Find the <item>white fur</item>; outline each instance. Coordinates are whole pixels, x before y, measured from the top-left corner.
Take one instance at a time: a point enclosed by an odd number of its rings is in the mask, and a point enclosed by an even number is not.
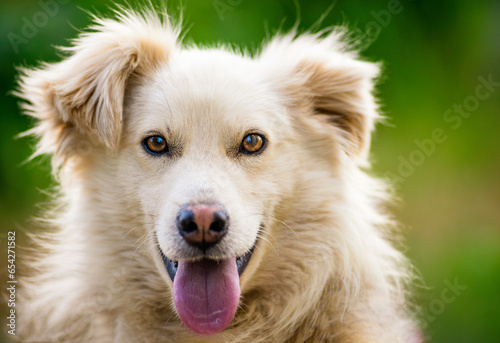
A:
[[[342,342],[409,342],[415,339],[416,328],[407,309],[406,290],[410,277],[408,261],[390,243],[395,230],[384,208],[388,197],[384,184],[367,174],[370,134],[379,115],[372,93],[378,65],[361,61],[343,40],[342,30],[334,30],[325,34],[290,34],[274,37],[255,58],[224,48],[183,47],[178,38],[180,32],[167,21],[150,12],[121,11],[114,20],[97,18],[94,26],[74,40],[67,57],[60,62],[22,70],[18,95],[25,100],[24,111],[37,119],[37,126],[30,132],[40,138],[38,154],[53,154],[54,169],[61,182],[60,206],[54,210],[51,233],[39,238],[39,252],[29,263],[33,272],[23,280],[19,339],[24,342]],[[160,259],[155,239],[170,259],[193,258],[194,253],[175,230],[174,217],[182,203],[196,202],[222,202],[232,218],[230,231],[213,254],[215,258],[237,257],[249,250],[258,236],[258,245],[241,279],[242,296],[237,314],[230,327],[214,337],[201,337],[189,331],[180,321],[173,306],[171,282]],[[239,156],[235,150],[247,130],[260,130],[270,142],[260,156]],[[139,143],[151,130],[163,134],[174,149],[171,157],[151,158]]]

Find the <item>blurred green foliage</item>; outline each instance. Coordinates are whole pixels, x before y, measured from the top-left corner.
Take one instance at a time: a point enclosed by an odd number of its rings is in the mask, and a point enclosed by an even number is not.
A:
[[[363,56],[370,60],[383,62],[384,72],[379,89],[383,112],[389,117],[386,126],[379,126],[373,145],[374,167],[377,174],[394,179],[403,202],[396,210],[398,219],[403,223],[407,250],[424,280],[426,287],[416,289],[416,300],[423,310],[423,323],[430,342],[500,342],[500,314],[500,155],[499,151],[500,107],[499,87],[494,87],[487,99],[479,100],[475,92],[480,82],[478,77],[500,81],[500,1],[444,0],[440,1],[352,0],[324,1],[286,0],[256,1],[242,0],[186,1],[182,3],[172,0],[167,4],[174,18],[183,12],[186,40],[206,44],[221,42],[258,49],[262,40],[280,29],[290,29],[300,18],[300,30],[343,24],[364,37]],[[24,164],[31,152],[33,141],[28,138],[15,140],[16,135],[32,126],[31,120],[21,115],[14,97],[7,94],[15,87],[15,67],[59,59],[53,46],[64,45],[91,21],[84,10],[108,14],[110,3],[96,0],[19,0],[0,3],[0,90],[1,96],[0,174],[0,243],[6,245],[5,233],[9,230],[24,232],[34,229],[29,219],[40,212],[34,204],[50,200],[40,191],[52,188],[48,159],[40,159]],[[451,301],[443,292],[454,282],[464,286]],[[454,104],[463,104],[467,114],[458,125]],[[432,132],[439,128],[445,141],[430,143]],[[6,277],[2,271],[0,281]]]

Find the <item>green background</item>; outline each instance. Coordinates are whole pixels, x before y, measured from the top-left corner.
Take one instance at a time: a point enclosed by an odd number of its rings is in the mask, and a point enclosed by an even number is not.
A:
[[[401,0],[395,9],[391,6],[398,1],[339,0],[335,3],[328,1],[279,1],[249,0],[185,1],[180,6],[178,1],[169,1],[170,12],[176,17],[182,11],[188,39],[203,44],[222,42],[258,49],[262,40],[280,28],[290,29],[300,16],[300,30],[343,24],[365,37],[362,55],[370,60],[384,62],[384,75],[378,88],[384,113],[390,118],[386,125],[379,125],[372,147],[375,174],[395,179],[401,200],[394,210],[403,227],[406,250],[422,277],[422,287],[415,287],[416,303],[423,308],[422,322],[430,342],[500,342],[500,143],[500,100],[498,87],[492,89],[487,99],[478,100],[475,93],[480,77],[500,81],[500,2],[463,0],[419,1]],[[53,46],[64,45],[90,22],[85,10],[109,14],[109,3],[102,1],[59,1],[57,9],[43,19],[43,6],[37,1],[19,0],[0,4],[0,179],[0,205],[1,283],[6,286],[6,231],[17,230],[20,244],[34,225],[30,219],[41,212],[36,204],[50,200],[44,192],[53,188],[47,157],[24,164],[34,143],[30,138],[14,139],[15,135],[29,128],[32,120],[21,115],[15,98],[8,93],[15,87],[15,66],[59,60]],[[441,129],[446,139],[426,153],[415,141],[425,142],[430,150],[429,140],[436,129]],[[464,104],[470,109],[457,126],[454,106]],[[466,286],[451,301],[448,283]],[[38,25],[32,37],[22,36],[28,22]],[[22,42],[12,44],[13,36],[24,37]],[[318,25],[318,19],[331,8],[331,12]],[[452,111],[447,120],[444,113]]]

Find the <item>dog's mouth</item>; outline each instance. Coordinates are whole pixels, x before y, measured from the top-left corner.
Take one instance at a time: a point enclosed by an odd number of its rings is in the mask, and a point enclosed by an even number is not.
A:
[[[161,249],[159,249],[163,262],[165,266],[170,279],[174,282],[179,266],[179,262],[171,260],[165,256]],[[235,262],[237,267],[238,275],[240,276],[246,268],[253,253],[255,246],[255,244],[249,251],[242,256],[236,258]],[[203,261],[209,262],[211,261],[215,263],[220,262],[212,259],[204,259]]]
[[[242,256],[218,260],[209,258],[192,261],[181,260],[177,261],[170,260],[162,251],[158,244],[160,254],[169,276],[173,282],[173,292],[174,302],[178,313],[184,324],[196,333],[207,335],[213,334],[221,331],[227,327],[233,319],[240,299],[240,282],[239,278],[243,273],[249,262],[256,245],[256,242],[253,247]]]

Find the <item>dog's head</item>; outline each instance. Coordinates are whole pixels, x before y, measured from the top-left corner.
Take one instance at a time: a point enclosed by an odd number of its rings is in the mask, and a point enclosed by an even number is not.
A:
[[[313,175],[335,177],[336,166],[346,163],[361,164],[365,162],[372,128],[377,115],[371,92],[377,66],[357,60],[341,41],[342,35],[336,30],[324,36],[308,34],[298,36],[291,34],[272,39],[255,58],[226,48],[183,47],[177,40],[178,32],[168,24],[151,15],[128,13],[115,20],[99,20],[89,33],[83,33],[69,50],[69,56],[59,63],[46,65],[36,70],[23,70],[18,94],[28,102],[24,106],[27,112],[39,120],[33,132],[40,137],[39,152],[53,154],[55,167],[71,165],[69,173],[79,173],[83,189],[90,184],[98,195],[95,205],[111,208],[125,218],[137,211],[154,222],[143,225],[151,242],[151,251],[159,272],[169,283],[173,280],[173,294],[176,308],[183,322],[196,332],[209,334],[225,329],[233,319],[240,297],[240,282],[265,263],[265,254],[252,257],[265,237],[286,236],[272,231],[287,228],[274,224],[283,219],[276,213],[293,210],[293,197],[299,197]],[[309,179],[301,178],[304,170],[309,170]],[[248,275],[242,274],[248,264]]]

